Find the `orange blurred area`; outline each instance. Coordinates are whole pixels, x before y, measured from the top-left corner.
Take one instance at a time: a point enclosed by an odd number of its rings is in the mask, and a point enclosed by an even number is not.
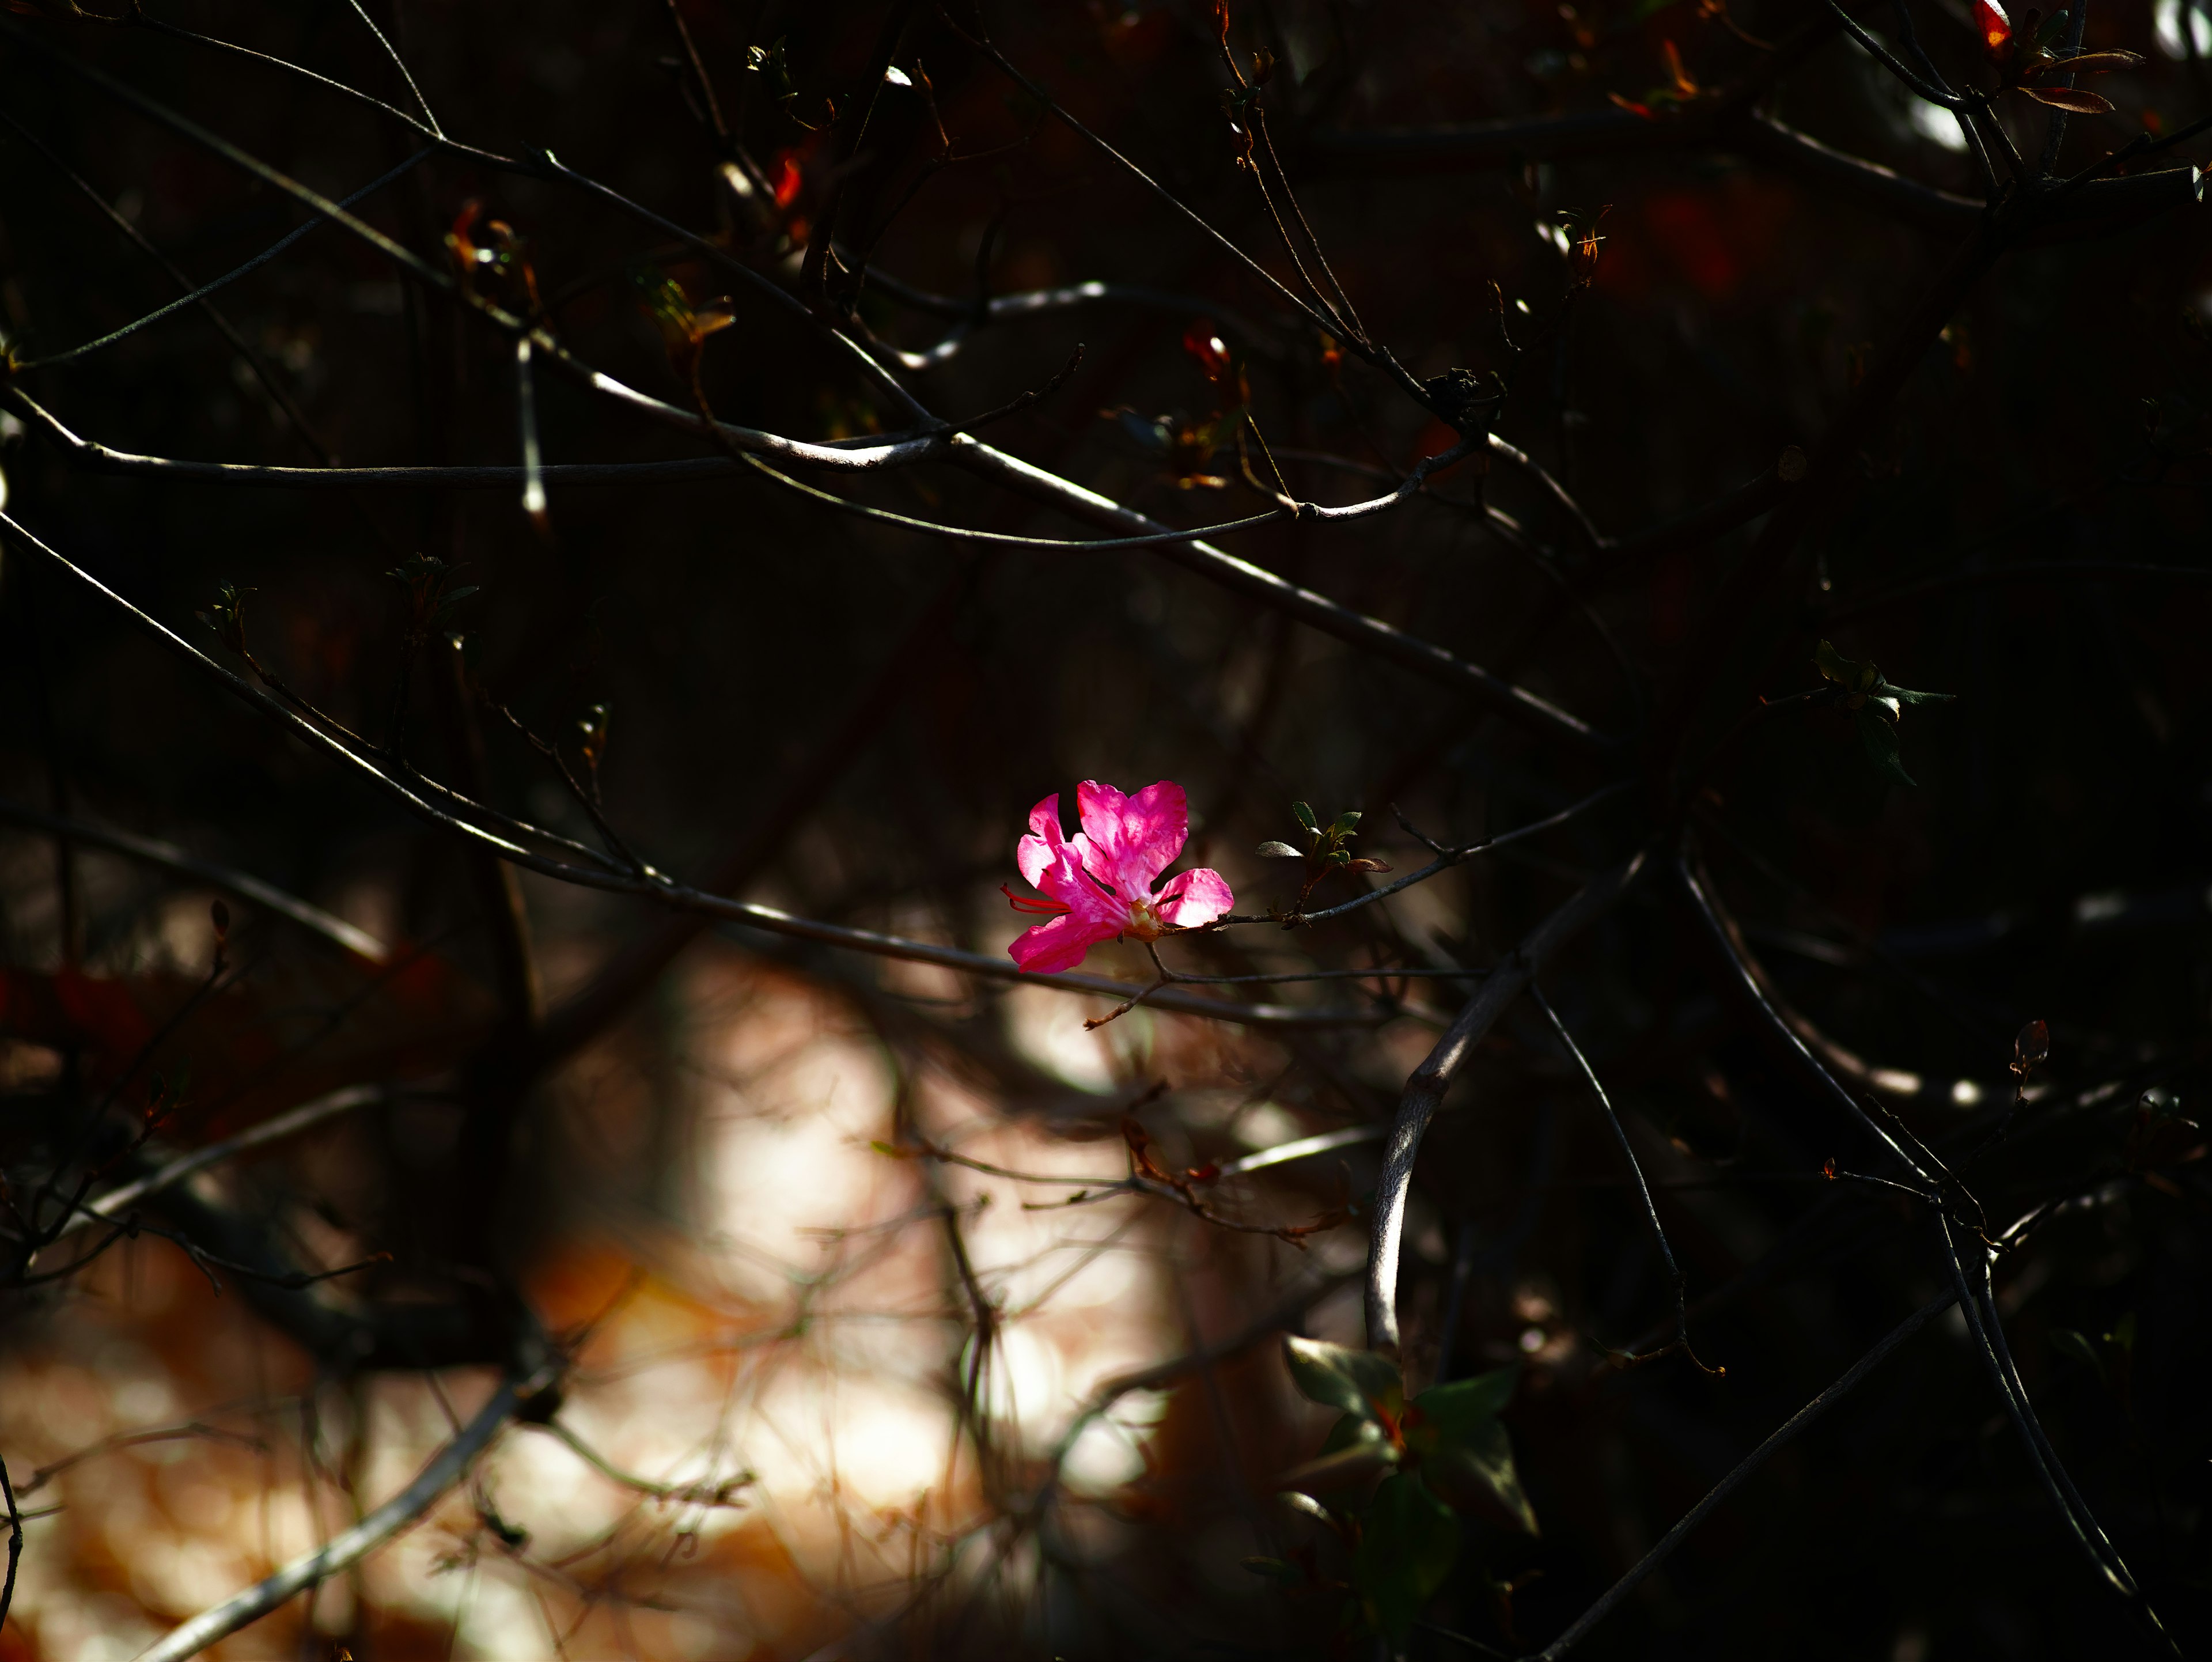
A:
[[[841,1003],[788,977],[718,953],[685,978],[690,1088],[699,1093],[696,1138],[685,1163],[690,1233],[630,1208],[551,1233],[523,1288],[568,1361],[556,1428],[515,1426],[423,1519],[362,1566],[208,1653],[220,1658],[287,1658],[349,1642],[378,1657],[799,1656],[939,1599],[1023,1604],[1036,1567],[1006,1525],[1006,1507],[1057,1470],[1056,1506],[1079,1536],[1115,1537],[1121,1518],[1175,1516],[1185,1465],[1204,1471],[1214,1431],[1188,1391],[1135,1393],[1095,1419],[1083,1411],[1102,1381],[1182,1348],[1171,1282],[1204,1304],[1221,1248],[1139,1196],[1067,1208],[1070,1177],[1110,1187],[1127,1170],[1120,1139],[1081,1142],[1003,1113],[940,1068],[897,1077]],[[484,1369],[326,1381],[227,1288],[166,1242],[136,1240],[103,1255],[0,1363],[0,1428],[30,1521],[12,1629],[23,1654],[60,1662],[122,1662],[169,1626],[296,1557],[402,1486],[486,1395]],[[1090,1087],[1222,1065],[1237,1051],[1202,1023],[1149,1016],[1091,1035],[1064,999],[1042,991],[1017,997],[1018,1043]],[[585,1136],[642,1087],[619,1036],[551,1087]],[[1045,1187],[883,1152],[902,1134],[992,1166],[1059,1177]],[[343,1146],[343,1129],[314,1134],[278,1158],[315,1168],[317,1141]],[[1245,1448],[1256,1476],[1277,1458],[1265,1435]],[[973,1338],[977,1298],[991,1311],[988,1344]]]

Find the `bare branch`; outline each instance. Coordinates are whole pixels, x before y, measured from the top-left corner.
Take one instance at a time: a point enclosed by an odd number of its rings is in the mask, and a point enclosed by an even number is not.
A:
[[[1421,1140],[1450,1085],[1490,1030],[1552,957],[1580,931],[1617,904],[1647,864],[1647,851],[1642,849],[1584,888],[1538,926],[1496,967],[1408,1081],[1390,1129],[1376,1195],[1366,1272],[1365,1306],[1368,1342],[1371,1348],[1395,1350],[1400,1342],[1396,1288],[1406,1205]]]
[[[75,843],[106,849],[200,882],[283,916],[368,963],[380,967],[390,959],[390,949],[367,932],[246,874],[195,856],[172,843],[51,813],[0,797],[0,820],[68,837]]]
[[[526,1391],[511,1379],[502,1381],[482,1409],[404,1489],[316,1550],[293,1561],[264,1580],[182,1623],[139,1656],[137,1662],[183,1662],[279,1608],[300,1592],[348,1569],[417,1519],[462,1480],[472,1462],[491,1442],[514,1412]]]

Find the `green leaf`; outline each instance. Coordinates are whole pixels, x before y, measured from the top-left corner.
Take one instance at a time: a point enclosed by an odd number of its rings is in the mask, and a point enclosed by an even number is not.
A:
[[[1503,1423],[1492,1417],[1476,1423],[1466,1437],[1448,1445],[1424,1458],[1421,1470],[1431,1485],[1456,1506],[1464,1507],[1478,1506],[1487,1501],[1497,1502],[1524,1530],[1533,1535],[1540,1533],[1536,1517],[1518,1478],[1510,1437]]]
[[[1310,1495],[1333,1493],[1364,1485],[1370,1480],[1399,1464],[1399,1450],[1370,1426],[1370,1434],[1351,1440],[1346,1446],[1330,1450],[1285,1472],[1279,1481],[1285,1488]]]
[[[1116,417],[1125,433],[1142,448],[1155,455],[1166,455],[1171,445],[1172,433],[1164,423],[1142,416],[1133,410],[1124,407],[1115,412]]]
[[[1290,1336],[1285,1341],[1285,1361],[1297,1390],[1310,1400],[1372,1421],[1378,1419],[1377,1408],[1395,1418],[1402,1406],[1402,1378],[1396,1365],[1376,1353]]]
[[[1914,691],[1902,688],[1883,680],[1877,683],[1874,691],[1880,696],[1907,704],[1917,704],[1950,702],[1955,699],[1956,694]]]
[[[1898,782],[1917,788],[1917,782],[1906,771],[1901,763],[1895,730],[1890,721],[1872,709],[1862,708],[1853,715],[1867,753],[1879,771]]]
[[[1243,1558],[1240,1564],[1248,1572],[1269,1580],[1285,1586],[1302,1586],[1305,1580],[1304,1573],[1296,1567],[1284,1561],[1271,1557],[1254,1555]]]
[[[1308,832],[1318,833],[1320,827],[1314,812],[1307,803],[1295,801],[1291,806],[1291,813]]]
[[[1338,815],[1328,829],[1328,835],[1334,842],[1355,834],[1355,828],[1363,818],[1362,812],[1348,810]]]
[[[2112,1330],[2105,1336],[2107,1342],[2130,1354],[2136,1342],[2138,1319],[2134,1312],[2129,1312],[2117,1319]]]
[[[1516,1362],[1475,1377],[1431,1388],[1413,1398],[1413,1405],[1441,1445],[1463,1442],[1483,1422],[1493,1420],[1511,1399],[1522,1366]]]
[[[1354,1580],[1376,1623],[1397,1645],[1402,1645],[1415,1619],[1449,1576],[1457,1555],[1461,1528],[1455,1514],[1413,1474],[1400,1474],[1383,1482],[1365,1515],[1353,1566]]]
[[[2102,1381],[2106,1374],[2104,1363],[2094,1342],[2084,1335],[2073,1330],[2054,1327],[2049,1334],[2054,1349],[2088,1364]]]
[[[1286,1510],[1334,1525],[1334,1519],[1328,1509],[1310,1496],[1295,1490],[1283,1490],[1275,1496],[1277,1501]]]
[[[1841,654],[1827,640],[1821,640],[1816,648],[1815,665],[1823,677],[1844,687],[1848,691],[1863,693],[1871,689],[1880,679],[1879,672],[1874,664],[1849,659]]]

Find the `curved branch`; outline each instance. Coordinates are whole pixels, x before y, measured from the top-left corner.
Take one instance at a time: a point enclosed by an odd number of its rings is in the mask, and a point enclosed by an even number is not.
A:
[[[1648,850],[1642,849],[1589,884],[1539,925],[1496,967],[1408,1080],[1389,1132],[1376,1189],[1366,1274],[1365,1306],[1368,1344],[1375,1349],[1395,1349],[1401,1341],[1395,1294],[1405,1211],[1413,1171],[1423,1136],[1454,1080],[1493,1026],[1549,959],[1581,930],[1616,904],[1647,864]]]
[[[246,874],[196,857],[173,844],[53,814],[0,797],[0,820],[69,838],[72,843],[106,849],[197,880],[279,915],[376,966],[388,962],[391,950],[373,936],[342,919]]]

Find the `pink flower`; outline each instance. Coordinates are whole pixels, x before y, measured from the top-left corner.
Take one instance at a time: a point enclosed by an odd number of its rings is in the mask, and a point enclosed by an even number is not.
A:
[[[1216,871],[1202,868],[1182,873],[1156,890],[1155,881],[1182,849],[1188,835],[1188,801],[1181,786],[1164,780],[1131,796],[1092,781],[1079,784],[1077,794],[1082,830],[1073,839],[1063,837],[1057,793],[1037,804],[1030,816],[1030,834],[1019,840],[1017,860],[1022,875],[1048,899],[1007,896],[1018,910],[1053,915],[1050,921],[1029,928],[1009,947],[1010,954],[1023,970],[1042,972],[1066,971],[1080,965],[1092,943],[1124,935],[1149,942],[1172,930],[1201,926],[1224,914],[1234,903],[1231,888]]]

